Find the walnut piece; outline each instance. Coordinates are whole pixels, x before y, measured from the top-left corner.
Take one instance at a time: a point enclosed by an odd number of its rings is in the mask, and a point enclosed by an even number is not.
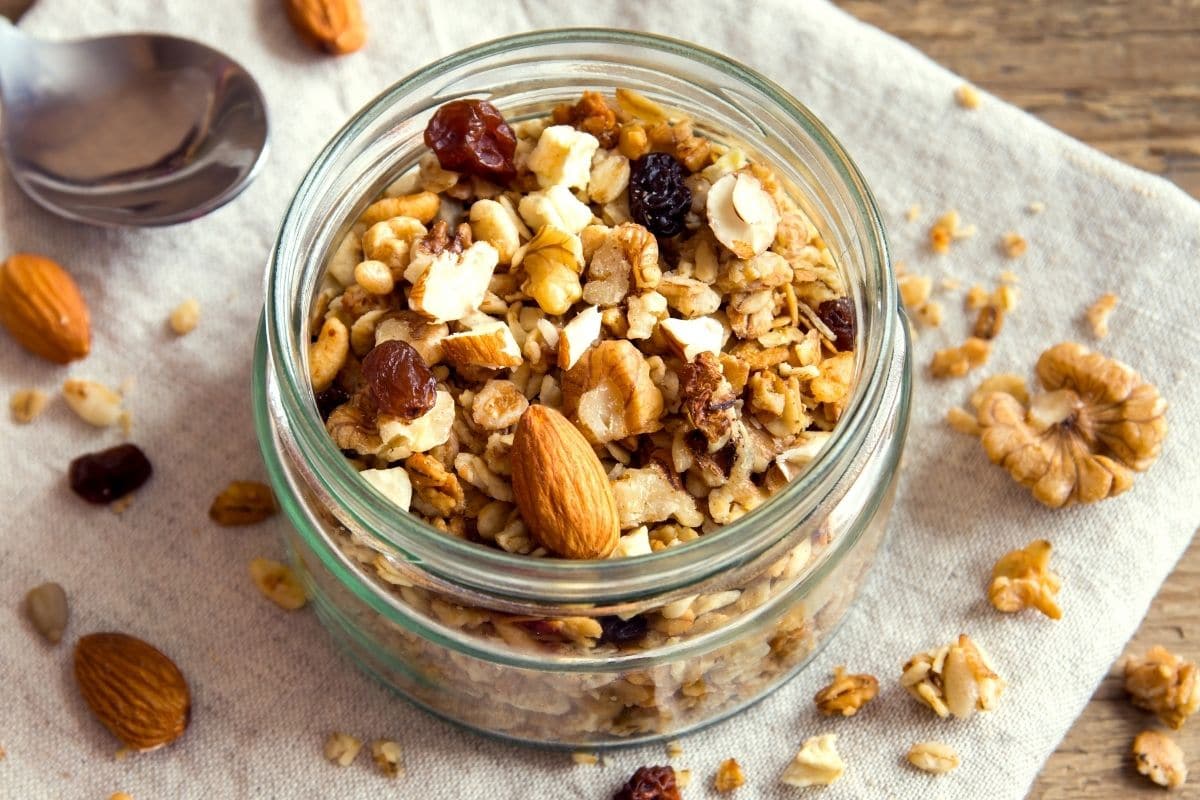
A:
[[[386,777],[394,779],[403,776],[405,772],[402,761],[402,750],[400,745],[394,741],[382,739],[371,742],[371,750],[372,760],[378,771]]]
[[[1182,659],[1160,646],[1153,646],[1143,658],[1129,657],[1124,666],[1125,688],[1135,706],[1155,713],[1163,723],[1177,730],[1181,728],[1188,717],[1200,708],[1200,684],[1198,680],[1196,663]]]
[[[361,740],[347,734],[339,732],[335,732],[330,734],[325,743],[323,750],[325,758],[332,763],[340,767],[347,767],[354,761],[363,746]]]
[[[409,457],[403,465],[415,495],[415,505],[417,510],[430,515],[446,517],[463,510],[464,504],[464,492],[457,476],[449,472],[442,463],[428,454],[416,453]]]
[[[900,683],[914,697],[943,718],[952,714],[961,720],[970,717],[976,710],[985,711],[993,709],[1006,684],[994,671],[988,658],[966,634],[961,634],[955,643],[918,654],[905,663]]]
[[[986,340],[972,336],[967,339],[961,346],[936,351],[930,365],[931,375],[936,378],[949,377],[962,377],[969,371],[984,364],[990,356],[991,344]]]
[[[1188,773],[1183,752],[1179,746],[1168,736],[1158,731],[1144,730],[1135,737],[1131,749],[1134,756],[1137,771],[1154,783],[1169,789],[1178,788],[1184,784]]]
[[[947,744],[933,741],[915,743],[907,753],[907,760],[915,767],[923,771],[935,774],[945,774],[960,766],[960,759],[954,748]]]
[[[587,284],[583,287],[583,298],[586,302],[603,307],[610,307],[619,304],[633,288],[652,289],[658,286],[662,275],[656,238],[642,226],[631,222],[626,222],[606,231],[590,253]],[[596,231],[591,236],[598,236],[600,232]]]
[[[1154,386],[1143,381],[1133,369],[1072,342],[1052,346],[1039,359],[1036,372],[1045,393],[1033,397],[1027,410],[1014,396],[997,391],[982,398],[977,414],[983,447],[991,462],[1004,466],[1014,479],[1031,490],[1035,498],[1048,506],[1059,507],[1076,502],[1089,503],[1122,493],[1132,485],[1134,471],[1145,471],[1157,459],[1166,430],[1165,403]]]
[[[798,753],[786,769],[781,779],[783,784],[800,788],[831,784],[841,777],[845,769],[845,764],[836,750],[837,734],[827,734],[807,739]]]
[[[646,360],[633,344],[625,340],[607,340],[598,343],[584,353],[575,366],[563,374],[561,387],[563,395],[562,412],[577,425],[591,443],[600,444],[658,430],[664,405],[662,393],[650,377],[650,369]]]
[[[1117,306],[1119,299],[1115,293],[1105,293],[1085,311],[1085,316],[1092,329],[1093,335],[1097,338],[1106,338],[1109,334],[1108,319]]]
[[[528,401],[515,384],[508,380],[490,380],[476,394],[471,407],[473,421],[482,428],[489,431],[499,430],[515,425],[528,406]]]
[[[680,485],[675,484],[660,463],[651,463],[648,467],[626,470],[611,484],[616,501],[622,530],[628,530],[650,523],[661,522],[673,516],[680,524],[695,528],[703,523],[704,517],[697,507],[695,498]]]
[[[723,374],[717,358],[712,352],[702,352],[693,360],[680,368],[680,391],[682,409],[691,425],[702,432],[711,446],[723,444],[727,439],[734,414],[733,408],[738,399]]]
[[[831,683],[815,694],[814,700],[820,713],[829,716],[853,716],[868,702],[876,697],[878,690],[878,680],[869,674],[847,674],[843,666],[837,666]]]
[[[1060,619],[1063,613],[1054,598],[1061,586],[1061,579],[1049,569],[1049,560],[1052,548],[1047,540],[1036,540],[1024,548],[1011,551],[1000,558],[994,566],[989,591],[989,600],[996,609],[1002,612],[1011,613],[1032,607],[1053,619]]]
[[[540,308],[548,314],[564,314],[581,296],[580,274],[583,262],[582,247],[578,236],[556,227],[545,225],[540,228],[532,240],[517,251],[513,258],[514,266],[520,266],[528,276],[520,288],[535,300]]]

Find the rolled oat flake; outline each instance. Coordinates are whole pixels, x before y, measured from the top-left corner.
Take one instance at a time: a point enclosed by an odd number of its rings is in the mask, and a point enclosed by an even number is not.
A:
[[[68,603],[65,591],[58,583],[46,582],[32,589],[26,594],[25,611],[33,627],[50,643],[56,644],[61,640],[68,621]]]

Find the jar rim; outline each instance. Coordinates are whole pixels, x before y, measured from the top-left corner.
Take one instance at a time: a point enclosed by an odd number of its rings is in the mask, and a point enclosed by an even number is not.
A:
[[[271,253],[266,278],[265,325],[271,368],[276,380],[286,444],[320,467],[312,472],[323,488],[365,531],[387,531],[401,540],[383,537],[388,545],[436,576],[489,593],[538,602],[597,602],[597,591],[610,600],[631,600],[690,585],[731,564],[747,563],[782,537],[778,519],[815,506],[839,481],[838,466],[847,464],[864,439],[884,391],[899,323],[896,288],[880,213],[863,176],[838,141],[810,111],[771,80],[725,56],[679,40],[651,34],[600,28],[567,28],[514,35],[469,47],[409,74],[364,106],[326,145],[306,173],[289,204]],[[874,273],[878,296],[864,297],[857,307],[869,314],[880,334],[866,340],[861,322],[856,386],[828,445],[804,471],[762,505],[737,520],[688,543],[636,558],[589,561],[529,558],[447,536],[412,515],[400,514],[364,482],[330,439],[315,407],[293,330],[298,299],[287,295],[280,278],[291,254],[289,247],[306,224],[330,225],[330,219],[305,219],[320,197],[321,182],[334,163],[376,121],[415,92],[455,70],[490,58],[555,45],[620,45],[679,58],[724,73],[756,93],[819,149],[851,201],[865,269]],[[276,447],[259,433],[261,448]]]

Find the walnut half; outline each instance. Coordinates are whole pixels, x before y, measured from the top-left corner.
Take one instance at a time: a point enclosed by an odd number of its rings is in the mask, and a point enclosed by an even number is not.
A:
[[[1009,552],[999,559],[993,569],[993,575],[989,590],[989,599],[994,607],[1001,612],[1010,613],[1031,607],[1036,609],[1052,619],[1060,619],[1063,613],[1054,598],[1061,586],[1060,578],[1048,568],[1052,546],[1047,540],[1036,540],[1024,548]]]
[[[605,340],[587,350],[577,364],[562,375],[563,413],[574,421],[591,443],[600,444],[658,430],[663,409],[663,395],[651,378],[649,365],[644,357],[633,344],[625,340]]]
[[[983,447],[992,462],[1004,466],[1015,480],[1032,490],[1034,497],[1050,507],[1093,502],[1120,494],[1132,485],[1134,471],[1146,471],[1159,454],[1166,429],[1165,404],[1154,385],[1144,382],[1131,367],[1096,353],[1077,343],[1061,343],[1049,349],[1039,358],[1036,371],[1045,392],[1032,398],[1027,409],[1016,397],[999,391],[982,397],[977,413]]]

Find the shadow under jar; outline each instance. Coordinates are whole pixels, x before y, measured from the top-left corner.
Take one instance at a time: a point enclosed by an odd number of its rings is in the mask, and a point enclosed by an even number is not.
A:
[[[291,523],[286,544],[318,614],[337,642],[361,667],[406,698],[441,717],[485,733],[521,741],[563,747],[619,745],[668,738],[734,714],[789,680],[830,639],[864,580],[886,528],[907,424],[910,383],[908,346],[880,218],[864,179],[833,137],[812,114],[767,79],[719,55],[668,39],[607,30],[566,30],[517,36],[479,46],[444,59],[410,76],[373,101],[339,132],[309,170],[286,213],[269,265],[266,308],[256,356],[253,398],[258,435],[274,488]],[[426,154],[421,134],[436,108],[461,97],[488,99],[511,121],[540,117],[592,89],[611,96],[616,88],[630,89],[692,118],[698,132],[719,143],[732,144],[771,168],[833,253],[856,309],[855,383],[833,435],[815,460],[763,505],[716,531],[650,555],[593,562],[515,555],[447,535],[391,505],[362,479],[326,433],[308,380],[309,315],[329,255],[368,203]],[[644,621],[687,614],[692,624],[647,635]]]

